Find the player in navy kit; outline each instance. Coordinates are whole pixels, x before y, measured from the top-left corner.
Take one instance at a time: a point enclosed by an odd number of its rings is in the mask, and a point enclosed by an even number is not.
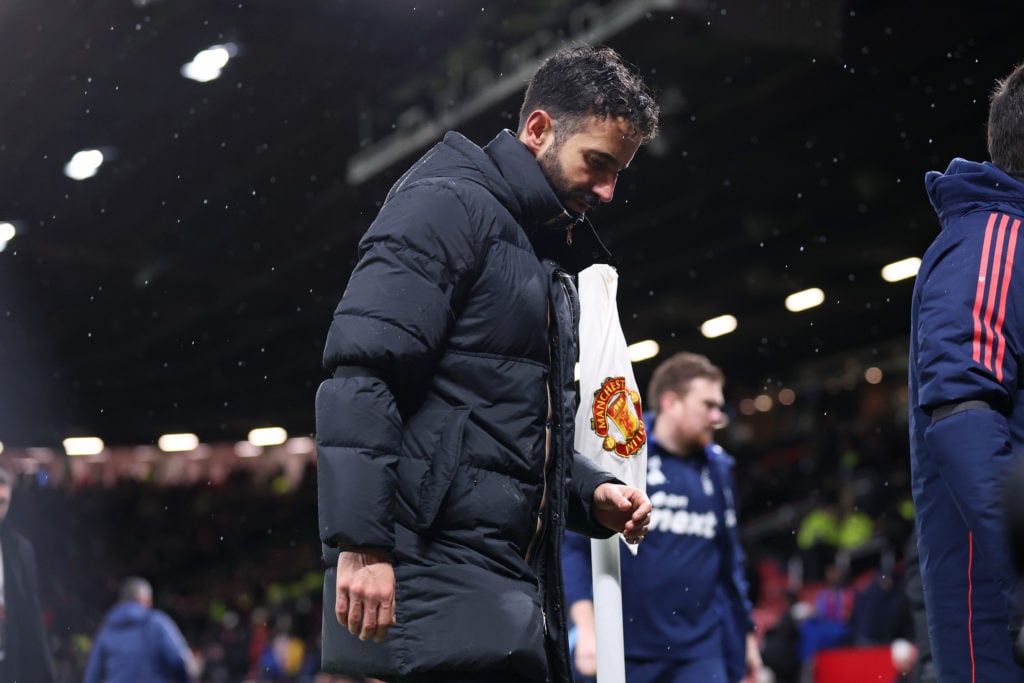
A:
[[[747,671],[756,674],[762,664],[754,635],[737,531],[731,457],[713,442],[714,431],[723,422],[723,373],[704,356],[681,352],[662,363],[655,371],[649,389],[648,404],[657,412],[653,425],[649,424],[647,491],[653,506],[650,526],[638,556],[621,552],[626,679],[631,683],[681,683],[690,681],[738,683]],[[594,631],[589,539],[568,533],[563,548],[563,570],[570,613],[577,626],[575,661],[578,671],[593,676]]]

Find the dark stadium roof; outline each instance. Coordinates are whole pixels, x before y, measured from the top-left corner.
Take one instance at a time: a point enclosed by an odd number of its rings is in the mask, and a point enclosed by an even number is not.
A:
[[[615,201],[592,216],[621,273],[619,305],[627,340],[656,339],[665,353],[686,348],[706,353],[726,369],[733,398],[784,385],[818,389],[841,374],[873,364],[902,374],[912,279],[888,284],[879,275],[883,264],[921,254],[937,228],[921,182],[925,171],[944,168],[952,156],[984,159],[987,98],[995,82],[1019,62],[1020,3],[979,0],[969,3],[886,0],[635,0],[458,2],[438,0],[191,1],[179,0],[18,0],[0,5],[0,218],[18,231],[0,255],[0,442],[51,446],[67,435],[98,435],[111,444],[149,443],[167,431],[193,431],[206,441],[242,439],[251,427],[280,424],[296,435],[309,433],[325,332],[355,257],[355,247],[391,182],[444,128],[456,127],[481,144],[515,122],[524,76],[547,51],[569,40],[586,39],[611,45],[637,66],[661,95],[662,134],[620,179]],[[218,79],[202,83],[184,78],[180,69],[202,50],[219,44],[230,58]],[[93,178],[66,178],[63,165],[82,149],[99,149],[106,160]],[[810,286],[824,290],[825,304],[795,315],[782,306],[786,295]],[[737,331],[713,340],[700,335],[700,323],[723,313],[737,317]],[[641,383],[650,375],[648,361],[636,367]]]

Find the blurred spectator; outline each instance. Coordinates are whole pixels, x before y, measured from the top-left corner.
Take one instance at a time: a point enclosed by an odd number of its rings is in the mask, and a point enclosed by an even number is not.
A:
[[[899,575],[885,572],[877,572],[869,583],[856,595],[850,619],[850,630],[854,645],[867,645],[888,644],[897,639],[913,638],[913,629],[908,601],[901,584]]]
[[[818,581],[824,579],[825,567],[834,558],[837,549],[839,533],[838,505],[835,491],[821,491],[815,496],[816,506],[807,513],[801,521],[797,533],[797,543],[803,567],[803,580],[807,582]]]
[[[178,628],[167,614],[152,608],[152,588],[147,580],[131,576],[122,585],[119,602],[109,611],[93,646],[85,676],[85,683],[160,683],[172,681],[192,682],[197,679],[197,666]]]
[[[847,582],[844,572],[833,562],[826,569],[826,584],[820,588],[815,597],[814,611],[801,625],[801,638],[800,651],[801,661],[806,662],[820,650],[849,644],[850,636],[848,621],[854,605],[854,592]]]
[[[800,623],[807,614],[801,613],[806,606],[798,601],[796,592],[788,591],[786,595],[787,607],[779,621],[765,633],[762,651],[764,665],[774,674],[776,683],[798,683],[801,669],[799,652],[800,640]]]
[[[905,590],[911,615],[914,638],[917,654],[915,667],[909,679],[915,683],[936,683],[937,677],[932,657],[925,610],[923,586],[920,568],[920,556],[918,550],[916,533],[913,533],[906,544],[905,565]]]
[[[0,644],[0,683],[51,683],[54,679],[54,666],[44,626],[39,599],[38,570],[34,549],[29,541],[10,526],[6,521],[13,493],[13,479],[7,471],[0,469]]]

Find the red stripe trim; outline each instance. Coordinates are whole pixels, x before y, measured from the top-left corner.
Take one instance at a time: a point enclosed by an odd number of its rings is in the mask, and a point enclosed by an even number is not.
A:
[[[1008,217],[1004,215],[995,242],[995,253],[993,259],[992,275],[989,281],[988,293],[983,320],[987,335],[984,346],[984,363],[986,368],[993,370],[992,362],[994,347],[993,321],[995,316],[996,296],[1001,274],[1003,243]]]
[[[992,231],[998,214],[992,213],[990,217],[987,226],[980,259],[978,281],[973,311],[974,330],[973,347],[973,360],[981,363],[982,322],[979,314],[983,303]]]
[[[998,340],[998,349],[995,362],[997,379],[1000,383],[1003,379],[1003,363],[1005,348],[1005,337],[1002,332],[1008,291],[1013,272],[1014,257],[1018,231],[1021,221],[1017,218],[1013,223],[1010,234],[1000,295],[1000,306],[995,328],[996,336]],[[1004,224],[1010,217],[1004,216]]]
[[[976,683],[976,668],[973,638],[973,581],[972,577],[973,559],[973,532],[969,532],[969,556],[968,573],[967,577],[968,581],[968,629],[969,647],[971,663],[971,679],[972,683]]]

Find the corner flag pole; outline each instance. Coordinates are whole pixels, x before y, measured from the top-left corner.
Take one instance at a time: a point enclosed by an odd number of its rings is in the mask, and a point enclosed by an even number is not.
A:
[[[646,490],[646,432],[642,417],[640,397],[616,307],[617,273],[610,265],[597,264],[579,273],[580,317],[580,405],[575,422],[575,446],[577,451],[623,482],[642,490]],[[597,666],[598,683],[625,683],[624,636],[622,610],[619,535],[608,539],[591,541],[591,550]],[[637,547],[629,544],[628,548],[635,556]]]

